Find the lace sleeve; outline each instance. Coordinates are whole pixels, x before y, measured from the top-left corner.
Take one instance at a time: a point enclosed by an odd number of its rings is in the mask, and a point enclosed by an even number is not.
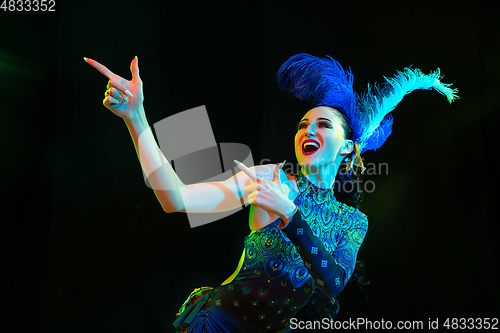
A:
[[[338,295],[342,290],[352,274],[355,266],[357,254],[365,236],[367,229],[367,219],[365,215],[358,211],[352,216],[353,222],[350,228],[346,230],[339,241],[338,246],[331,255],[319,238],[314,235],[307,222],[303,220],[301,215],[298,211],[290,218],[287,224],[282,230],[296,247],[305,265],[315,280],[316,284],[326,296],[332,298]]]

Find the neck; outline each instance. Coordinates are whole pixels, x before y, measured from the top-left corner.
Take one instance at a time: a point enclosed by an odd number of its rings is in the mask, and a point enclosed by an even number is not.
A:
[[[335,161],[333,162],[319,167],[313,166],[301,166],[302,173],[305,175],[312,184],[320,188],[331,188],[334,186],[337,173],[341,162]]]

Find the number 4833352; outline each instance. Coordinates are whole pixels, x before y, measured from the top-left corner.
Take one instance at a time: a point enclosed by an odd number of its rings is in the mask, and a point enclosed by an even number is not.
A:
[[[21,11],[29,12],[30,11],[55,11],[55,7],[56,3],[55,0],[3,0],[2,4],[0,5],[0,9],[4,11],[9,11],[11,12],[16,11],[20,12]]]

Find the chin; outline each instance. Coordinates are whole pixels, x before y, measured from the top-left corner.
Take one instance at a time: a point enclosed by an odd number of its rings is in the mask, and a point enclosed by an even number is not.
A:
[[[317,169],[322,166],[322,162],[315,158],[311,158],[310,156],[301,156],[301,157],[297,159],[300,166],[306,169],[311,169],[309,170]]]
[[[314,171],[319,169],[322,168],[331,168],[334,163],[335,165],[335,161],[328,160],[324,160],[318,157],[314,157],[314,159],[311,155],[309,156],[303,156],[297,157],[298,164],[303,168],[307,169],[314,172]]]

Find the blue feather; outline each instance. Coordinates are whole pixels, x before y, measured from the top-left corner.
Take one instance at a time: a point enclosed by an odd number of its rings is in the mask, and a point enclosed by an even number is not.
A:
[[[427,75],[424,74],[418,69],[405,68],[404,72],[398,71],[396,75],[392,78],[383,78],[387,81],[382,88],[375,86],[371,88],[369,86],[367,91],[364,95],[360,97],[360,106],[357,117],[359,125],[362,129],[362,134],[359,138],[359,142],[363,152],[367,150],[375,150],[381,147],[391,132],[388,127],[392,126],[392,116],[389,125],[386,116],[395,108],[405,95],[417,89],[434,89],[445,96],[450,103],[457,98],[458,89],[449,89],[450,84],[445,84],[440,81],[441,78],[439,69]]]
[[[345,71],[341,65],[335,60],[330,57],[327,59],[319,58],[303,53],[292,56],[282,65],[277,74],[277,78],[279,86],[282,90],[292,93],[292,95],[304,101],[309,102],[314,106],[329,106],[336,109],[345,115],[347,123],[354,118],[357,107],[357,98],[353,88],[353,76],[351,71]]]
[[[277,74],[278,85],[281,89],[290,93],[301,100],[309,102],[314,106],[328,106],[336,109],[343,114],[349,127],[353,130],[353,140],[359,143],[362,153],[368,150],[376,150],[382,146],[392,131],[393,118],[390,112],[395,108],[405,95],[417,89],[434,89],[445,96],[450,103],[457,98],[457,89],[449,89],[450,84],[442,84],[439,69],[425,76],[419,69],[405,68],[404,72],[397,72],[395,76],[391,78],[384,77],[385,82],[382,87],[375,85],[368,88],[364,95],[358,96],[353,89],[353,75],[349,68],[347,72],[338,62],[330,57],[326,59],[316,57],[303,53],[292,56],[282,65]]]

